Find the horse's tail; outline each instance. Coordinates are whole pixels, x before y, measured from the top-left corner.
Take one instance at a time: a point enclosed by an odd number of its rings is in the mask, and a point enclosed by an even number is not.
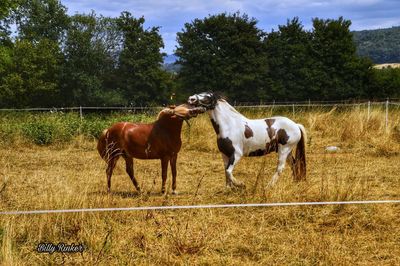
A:
[[[295,155],[295,168],[296,178],[298,181],[307,179],[306,178],[306,161],[305,148],[305,144],[307,140],[307,136],[306,131],[303,125],[299,124],[298,125],[299,127],[301,132],[301,136],[300,140],[297,145]]]
[[[108,129],[105,129],[101,134],[98,140],[97,149],[101,157],[105,160],[107,160],[107,156],[108,136]]]

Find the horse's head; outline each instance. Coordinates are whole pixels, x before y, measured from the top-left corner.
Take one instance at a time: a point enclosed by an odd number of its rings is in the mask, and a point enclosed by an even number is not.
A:
[[[203,92],[203,93],[191,95],[188,99],[188,104],[199,107],[198,106],[206,108],[207,110],[211,110],[215,108],[219,100],[223,100],[222,96],[216,93],[212,92]]]
[[[169,106],[168,108],[164,108],[159,114],[157,119],[159,119],[163,117],[168,117],[174,119],[178,119],[187,120],[193,117],[195,117],[199,114],[205,112],[207,110],[203,107],[198,107],[191,105],[186,104],[182,104],[178,106]]]

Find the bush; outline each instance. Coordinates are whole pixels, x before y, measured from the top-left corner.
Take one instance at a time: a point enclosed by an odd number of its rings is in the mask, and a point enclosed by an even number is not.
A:
[[[102,131],[108,127],[109,127],[109,123],[106,121],[99,119],[95,119],[91,120],[85,120],[82,127],[82,131],[81,133],[86,136],[89,137],[99,138]]]
[[[53,124],[51,124],[44,122],[37,122],[35,123],[31,123],[25,124],[22,128],[22,132],[25,137],[32,141],[36,144],[41,145],[48,145],[53,143],[54,141],[55,134],[56,128]]]

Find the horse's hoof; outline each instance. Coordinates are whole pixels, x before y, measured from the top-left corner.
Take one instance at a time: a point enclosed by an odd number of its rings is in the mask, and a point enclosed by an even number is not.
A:
[[[246,185],[242,182],[237,182],[239,183],[235,183],[235,187],[237,188],[244,189],[246,188]]]
[[[176,190],[172,190],[172,194],[174,195],[178,195],[179,194]]]
[[[230,190],[234,187],[233,186],[232,184],[226,184],[225,188],[227,189],[225,190]]]
[[[272,189],[273,188],[275,184],[270,183],[268,184],[264,187],[265,190]]]

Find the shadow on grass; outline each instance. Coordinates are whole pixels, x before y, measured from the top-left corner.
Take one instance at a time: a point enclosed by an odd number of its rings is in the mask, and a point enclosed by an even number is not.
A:
[[[112,191],[109,193],[106,191],[94,191],[87,194],[91,195],[110,196],[115,196],[123,198],[130,198],[149,197],[151,196],[156,197],[165,196],[165,193],[161,193],[160,191],[142,191],[141,193],[136,191]],[[178,197],[181,196],[186,196],[191,194],[192,193],[186,192],[179,192],[175,195],[169,192],[168,191],[168,196]]]
[[[110,193],[106,191],[94,191],[87,194],[92,195],[109,196],[117,196],[123,198],[137,198],[141,196],[141,193],[140,193],[136,191],[111,191]]]

